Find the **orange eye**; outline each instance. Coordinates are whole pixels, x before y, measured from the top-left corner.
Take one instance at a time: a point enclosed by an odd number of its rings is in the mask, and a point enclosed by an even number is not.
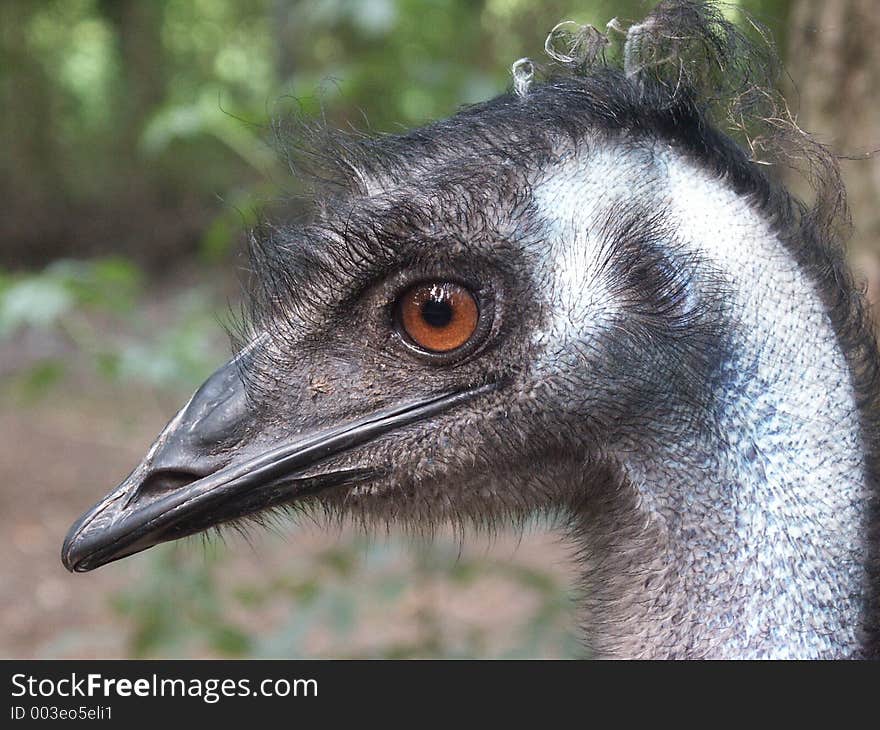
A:
[[[411,287],[399,300],[399,317],[400,323],[408,338],[418,347],[433,353],[448,353],[464,345],[476,332],[479,320],[479,308],[473,295],[462,286],[449,282],[428,282]]]

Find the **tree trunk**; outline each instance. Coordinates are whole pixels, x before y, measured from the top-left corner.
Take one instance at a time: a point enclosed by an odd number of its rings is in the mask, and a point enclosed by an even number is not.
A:
[[[26,0],[3,0],[0,4],[0,122],[0,133],[3,139],[0,145],[0,184],[7,211],[17,203],[38,209],[53,195],[59,192],[59,178],[56,172],[57,152],[53,135],[54,120],[51,87],[44,68],[36,57],[30,55],[25,33],[21,30],[28,28],[37,5]]]
[[[833,0],[826,2],[796,0],[792,3],[788,44],[788,70],[797,88],[791,107],[798,112],[799,125],[830,146],[836,154],[857,158],[840,161],[848,193],[854,228],[851,250],[856,256],[870,255],[875,261],[880,254],[880,154],[865,160],[865,154],[880,147],[880,20],[876,0]]]
[[[139,167],[137,149],[142,132],[150,114],[154,112],[164,98],[166,77],[161,32],[164,9],[164,2],[136,0],[105,0],[100,7],[115,29],[119,51],[119,57],[124,85],[120,119],[121,126],[116,141],[119,146],[119,152],[132,168]]]
[[[297,33],[298,29],[297,20],[297,4],[288,0],[274,0],[272,10],[276,56],[276,70],[278,79],[286,86],[290,83],[297,68],[296,57]]]

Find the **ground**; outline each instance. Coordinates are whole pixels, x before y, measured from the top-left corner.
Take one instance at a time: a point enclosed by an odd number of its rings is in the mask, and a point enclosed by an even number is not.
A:
[[[504,533],[492,541],[472,537],[461,548],[451,534],[442,534],[431,545],[398,535],[368,540],[349,527],[329,532],[310,525],[280,525],[277,533],[254,533],[248,541],[234,535],[221,543],[190,539],[174,546],[164,546],[84,575],[68,575],[58,560],[61,542],[72,520],[125,476],[176,408],[179,399],[154,390],[86,381],[56,385],[39,401],[14,394],[0,394],[0,545],[4,558],[0,572],[0,657],[267,656],[290,657],[463,656],[577,656],[572,566],[560,537],[538,526],[522,537]]]

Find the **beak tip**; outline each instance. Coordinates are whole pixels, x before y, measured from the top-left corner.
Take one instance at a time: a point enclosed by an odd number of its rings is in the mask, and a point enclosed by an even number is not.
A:
[[[76,542],[76,525],[66,536],[62,545],[60,558],[63,566],[69,573],[84,572],[80,567],[80,563]]]
[[[80,573],[87,572],[96,566],[89,564],[91,549],[88,529],[101,505],[99,504],[82,515],[70,528],[63,541],[60,555],[61,563],[69,573]]]

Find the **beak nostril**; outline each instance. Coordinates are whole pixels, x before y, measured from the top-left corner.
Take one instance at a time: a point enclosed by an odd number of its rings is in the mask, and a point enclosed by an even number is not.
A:
[[[204,475],[184,470],[162,469],[149,474],[138,487],[133,495],[135,500],[148,496],[157,497],[177,490],[201,479]]]

